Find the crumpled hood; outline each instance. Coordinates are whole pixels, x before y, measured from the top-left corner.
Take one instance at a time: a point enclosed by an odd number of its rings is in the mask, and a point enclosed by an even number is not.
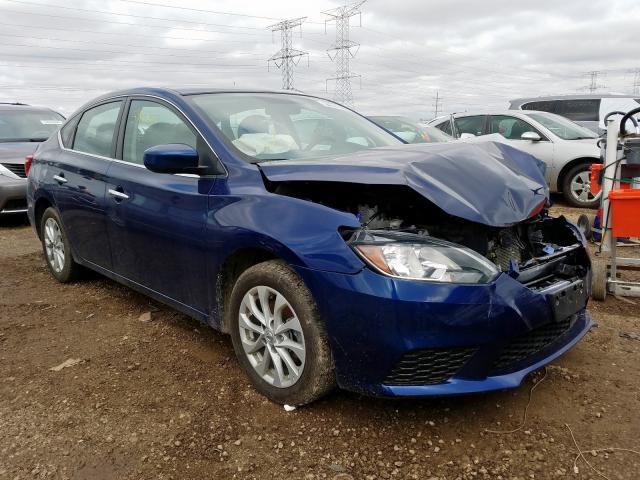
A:
[[[481,142],[473,143],[454,142],[450,143],[406,145],[365,150],[347,156],[319,158],[311,160],[260,162],[259,167],[269,181],[316,181],[339,182],[376,185],[406,185],[425,197],[449,214],[482,224],[500,227],[515,224],[528,218],[539,209],[542,203],[548,201],[549,192],[544,177],[545,164],[530,155],[507,145],[494,142]]]
[[[24,164],[25,158],[26,156],[34,153],[40,143],[36,142],[9,142],[5,143],[0,143],[0,163],[5,163]]]

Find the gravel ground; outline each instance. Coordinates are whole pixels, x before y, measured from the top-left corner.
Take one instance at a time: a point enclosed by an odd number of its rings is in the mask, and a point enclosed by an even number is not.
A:
[[[640,340],[620,336],[621,332],[640,334],[640,301],[610,297],[603,303],[592,302],[590,308],[599,324],[577,347],[513,391],[453,398],[398,401],[372,399],[340,391],[302,409],[286,412],[254,392],[236,363],[229,338],[98,275],[79,283],[64,286],[55,282],[46,269],[35,234],[22,219],[0,221],[0,479],[54,478],[77,479],[283,479],[472,479],[512,479],[581,478],[639,479],[640,453],[604,449],[619,448],[640,451],[640,376]],[[524,426],[513,433],[492,433],[486,430],[511,430],[520,427],[532,385],[536,385]],[[568,427],[596,473],[581,459],[573,469],[577,450]],[[571,217],[579,213],[572,208],[555,208]],[[639,256],[638,249],[626,249]]]

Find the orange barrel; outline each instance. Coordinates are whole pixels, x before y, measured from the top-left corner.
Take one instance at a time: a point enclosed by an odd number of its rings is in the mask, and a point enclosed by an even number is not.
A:
[[[640,237],[640,189],[626,189],[624,190],[613,190],[609,192],[609,197],[612,219],[611,224],[614,237]]]

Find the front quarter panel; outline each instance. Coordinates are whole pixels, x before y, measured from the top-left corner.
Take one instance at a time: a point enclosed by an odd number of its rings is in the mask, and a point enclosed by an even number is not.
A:
[[[220,181],[214,187],[217,192],[210,197],[209,228],[213,230],[212,235],[215,251],[224,258],[239,249],[249,247],[266,249],[293,265],[319,270],[346,273],[355,273],[361,270],[364,264],[344,241],[339,232],[339,227],[359,228],[360,224],[354,215],[329,208],[315,203],[270,193],[256,189],[251,193],[227,193],[224,181]]]

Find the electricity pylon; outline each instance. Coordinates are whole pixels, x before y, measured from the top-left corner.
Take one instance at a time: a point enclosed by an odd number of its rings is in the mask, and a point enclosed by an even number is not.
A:
[[[361,23],[361,12],[360,8],[366,0],[364,0],[348,5],[344,5],[321,13],[331,17],[325,21],[325,32],[327,23],[335,21],[336,25],[336,39],[335,43],[327,52],[330,59],[336,63],[336,76],[326,80],[328,86],[328,81],[335,81],[335,86],[334,99],[338,102],[347,105],[353,105],[353,98],[351,86],[351,79],[360,76],[352,73],[350,69],[350,59],[355,57],[359,48],[359,44],[350,40],[350,18],[356,15],[360,15],[360,25]]]
[[[268,59],[268,65],[273,62],[277,68],[281,69],[282,77],[282,89],[287,90],[294,90],[294,68],[303,56],[308,55],[308,52],[295,49],[292,46],[292,30],[296,27],[300,27],[307,17],[300,17],[294,19],[284,20],[268,27],[273,32],[281,31],[281,49]]]

